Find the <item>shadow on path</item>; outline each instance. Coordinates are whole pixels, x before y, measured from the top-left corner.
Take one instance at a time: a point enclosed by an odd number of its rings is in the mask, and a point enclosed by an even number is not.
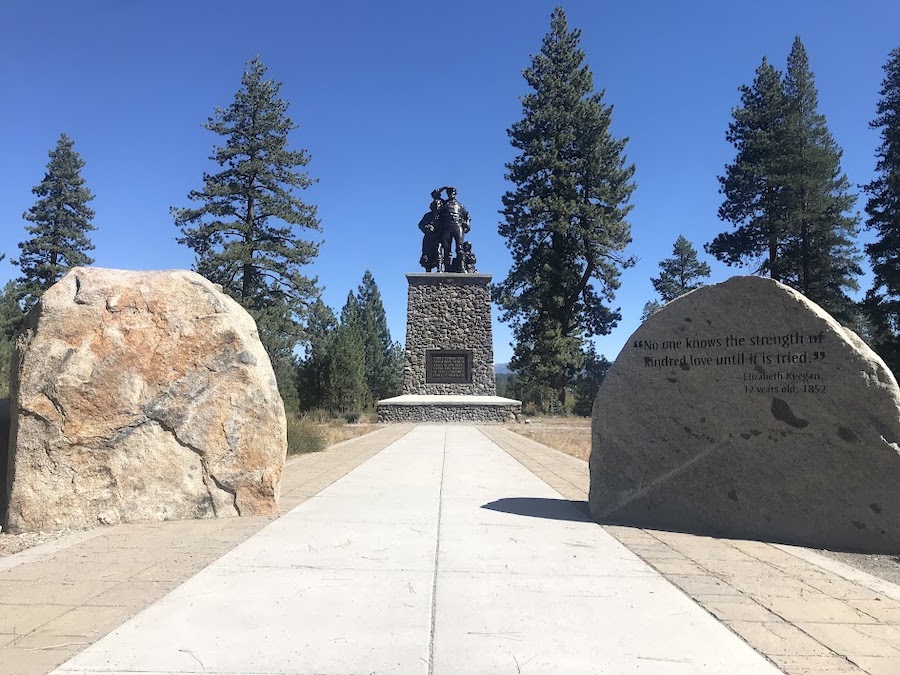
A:
[[[523,516],[565,521],[592,522],[589,514],[587,501],[579,500],[521,497],[512,497],[501,499],[485,504],[481,508]]]

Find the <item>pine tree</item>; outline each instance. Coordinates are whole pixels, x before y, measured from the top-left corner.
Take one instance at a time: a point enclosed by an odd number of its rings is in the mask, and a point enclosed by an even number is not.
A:
[[[574,386],[575,402],[572,410],[576,415],[591,416],[593,404],[599,392],[600,387],[608,371],[612,365],[603,355],[598,356],[592,349],[586,356],[584,367],[576,377]]]
[[[780,197],[784,189],[785,167],[781,149],[786,143],[786,106],[780,74],[764,57],[751,86],[741,86],[741,106],[733,110],[733,117],[725,138],[736,147],[735,161],[726,167],[726,174],[718,178],[725,198],[718,212],[719,219],[735,224],[735,231],[719,234],[706,248],[709,253],[729,265],[739,265],[748,260],[756,262],[754,272],[766,274],[777,281],[782,279],[782,256],[785,234]]]
[[[11,362],[15,339],[24,318],[24,314],[21,309],[18,300],[21,294],[17,285],[14,281],[9,281],[0,292],[0,398],[8,398],[11,373]]]
[[[706,250],[729,265],[757,262],[755,271],[789,284],[847,322],[853,313],[853,304],[845,291],[858,289],[856,278],[861,272],[856,244],[857,219],[848,213],[856,201],[840,168],[841,152],[827,128],[825,118],[818,111],[818,97],[805,49],[797,37],[789,55],[784,79],[764,58],[751,87],[742,87],[742,106],[733,111],[734,117],[726,137],[738,150],[734,163],[726,167],[726,175],[720,179],[725,200],[719,211],[720,218],[736,225],[735,232],[719,234]]]
[[[786,142],[782,149],[786,156],[786,178],[783,196],[786,237],[783,280],[846,322],[853,312],[853,303],[845,291],[859,289],[856,279],[861,273],[859,252],[856,243],[858,217],[849,214],[856,201],[847,178],[841,173],[840,160],[842,152],[828,130],[824,116],[818,112],[818,96],[805,49],[798,36],[794,41],[788,60],[784,79]]]
[[[358,411],[370,404],[370,396],[365,378],[365,352],[360,325],[360,315],[358,301],[351,290],[341,314],[341,321],[331,342],[330,355],[329,408],[339,412]]]
[[[199,273],[218,284],[252,314],[260,330],[260,336],[273,361],[282,390],[293,386],[292,354],[301,334],[301,324],[310,302],[317,296],[316,280],[304,276],[301,269],[316,257],[319,244],[300,238],[299,230],[320,230],[315,207],[304,203],[296,194],[314,182],[302,169],[310,160],[305,150],[289,150],[289,133],[298,128],[287,115],[288,103],[278,98],[281,83],[265,79],[266,68],[257,56],[247,64],[239,91],[227,109],[218,108],[203,127],[223,137],[223,144],[215,148],[211,158],[222,170],[203,176],[203,188],[189,192],[189,199],[201,204],[195,208],[172,208],[175,221],[183,235],[178,241],[192,249],[197,256],[195,267]]]
[[[94,198],[81,175],[85,163],[73,148],[75,142],[63,133],[54,149],[50,151],[46,174],[40,184],[31,190],[39,199],[22,217],[33,224],[25,227],[31,238],[18,244],[21,251],[19,259],[12,262],[20,267],[22,275],[18,280],[20,297],[27,309],[35,304],[43,292],[55,283],[72,267],[92,264],[94,260],[85,253],[94,248],[87,234],[95,228],[91,222],[96,213],[86,205]]]
[[[670,302],[676,298],[705,284],[701,279],[707,278],[712,274],[708,263],[699,261],[697,252],[692,243],[680,234],[673,246],[673,257],[662,260],[659,264],[661,272],[659,277],[651,279],[652,284],[664,303]]]
[[[357,294],[360,324],[365,352],[365,371],[367,385],[373,402],[399,394],[401,388],[402,366],[402,354],[399,344],[393,342],[388,328],[386,315],[379,290],[370,271],[366,270]]]
[[[900,48],[895,48],[890,53],[884,68],[885,74],[876,110],[877,116],[870,124],[871,128],[880,130],[881,143],[877,151],[876,178],[864,187],[868,197],[866,206],[867,226],[877,232],[877,239],[865,247],[871,261],[874,275],[873,285],[867,294],[865,305],[875,327],[875,347],[895,373],[900,374]]]
[[[332,342],[338,325],[334,312],[319,297],[310,307],[307,321],[305,358],[297,366],[297,386],[301,411],[327,407],[330,394]]]
[[[519,154],[507,167],[507,177],[516,187],[503,196],[505,222],[499,226],[513,256],[513,265],[506,279],[493,289],[494,298],[503,311],[502,320],[511,321],[516,342],[511,365],[523,379],[523,390],[543,402],[552,394],[559,405],[564,404],[566,387],[584,362],[584,342],[589,336],[609,333],[622,316],[604,303],[613,301],[622,269],[634,263],[623,251],[632,239],[626,217],[631,207],[627,204],[636,185],[632,181],[635,166],[627,164],[624,154],[627,139],[616,140],[610,133],[612,107],[603,103],[603,92],[593,93],[593,77],[579,48],[580,29],[569,31],[564,10],[556,7],[541,48],[523,74],[532,91],[522,97],[523,117],[507,131]]]
[[[662,302],[651,300],[645,304],[642,315],[642,321],[660,309],[666,303],[688,292],[704,285],[700,279],[709,277],[711,273],[709,265],[704,262],[700,262],[695,248],[683,235],[679,235],[673,247],[673,257],[662,260],[659,264],[661,272],[659,277],[650,279],[654,288],[660,296]]]
[[[658,311],[664,307],[662,303],[656,300],[652,300],[645,303],[642,311],[641,320],[643,322],[650,316]]]

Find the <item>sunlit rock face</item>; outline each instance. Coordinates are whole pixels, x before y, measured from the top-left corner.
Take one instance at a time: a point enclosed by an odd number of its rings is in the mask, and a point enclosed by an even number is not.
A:
[[[852,332],[839,325],[826,311],[797,292],[773,280],[756,277],[738,277],[681,296],[653,315],[631,336],[604,381],[594,405],[590,467],[590,511],[596,520],[715,535],[789,542],[813,546],[884,552],[900,552],[900,391],[895,378],[880,358]]]
[[[254,320],[237,304],[200,275],[185,271],[141,272],[77,267],[46,292],[27,318],[25,329],[17,342],[13,365],[8,503],[5,526],[13,531],[83,527],[109,523],[266,514],[274,514],[286,450],[285,415],[270,362],[260,342]]]

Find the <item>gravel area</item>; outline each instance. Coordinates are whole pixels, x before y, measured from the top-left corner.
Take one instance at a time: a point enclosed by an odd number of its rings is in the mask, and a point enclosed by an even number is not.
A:
[[[19,534],[0,533],[0,558],[18,553],[27,549],[54,541],[70,534],[72,530],[67,529],[53,532],[31,532]]]
[[[862,571],[900,586],[900,555],[891,555],[869,554],[838,552],[815,549],[810,549],[824,556],[831,558]]]

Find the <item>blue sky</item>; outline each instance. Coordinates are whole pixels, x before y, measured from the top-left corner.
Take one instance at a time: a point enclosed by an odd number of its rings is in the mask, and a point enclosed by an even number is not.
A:
[[[370,268],[383,294],[393,338],[405,338],[406,272],[416,272],[421,240],[416,225],[435,186],[455,185],[472,218],[471,240],[480,270],[502,280],[512,261],[497,230],[506,163],[515,156],[505,130],[522,115],[519,97],[527,91],[521,72],[540,48],[555,2],[518,0],[437,2],[175,1],[82,0],[78,2],[5,0],[0,5],[0,249],[0,283],[19,274],[9,262],[25,234],[21,214],[35,201],[30,189],[42,179],[50,150],[64,131],[87,164],[83,174],[94,194],[96,265],[132,269],[190,268],[193,254],[178,243],[169,207],[188,205],[187,192],[199,187],[217,137],[201,127],[216,106],[227,107],[239,86],[244,63],[259,53],[300,127],[291,139],[312,154],[308,172],[320,181],[303,195],[320,209],[322,249],[309,273],[319,277],[325,301],[337,310]],[[820,108],[844,154],[842,166],[854,186],[872,180],[878,134],[870,129],[888,51],[900,45],[900,4],[894,1],[616,2],[589,0],[563,3],[571,26],[583,29],[582,44],[598,88],[614,106],[613,133],[630,138],[626,155],[637,167],[631,226],[637,265],[624,273],[616,301],[624,319],[611,335],[597,339],[598,350],[612,359],[639,323],[642,306],[654,296],[650,279],[680,233],[699,248],[729,226],[718,221],[718,177],[734,154],[724,135],[742,84],[749,84],[763,55],[782,69],[795,34],[803,38],[820,93]],[[504,363],[511,355],[510,330],[495,320],[495,358]],[[744,272],[710,260],[714,282]]]

